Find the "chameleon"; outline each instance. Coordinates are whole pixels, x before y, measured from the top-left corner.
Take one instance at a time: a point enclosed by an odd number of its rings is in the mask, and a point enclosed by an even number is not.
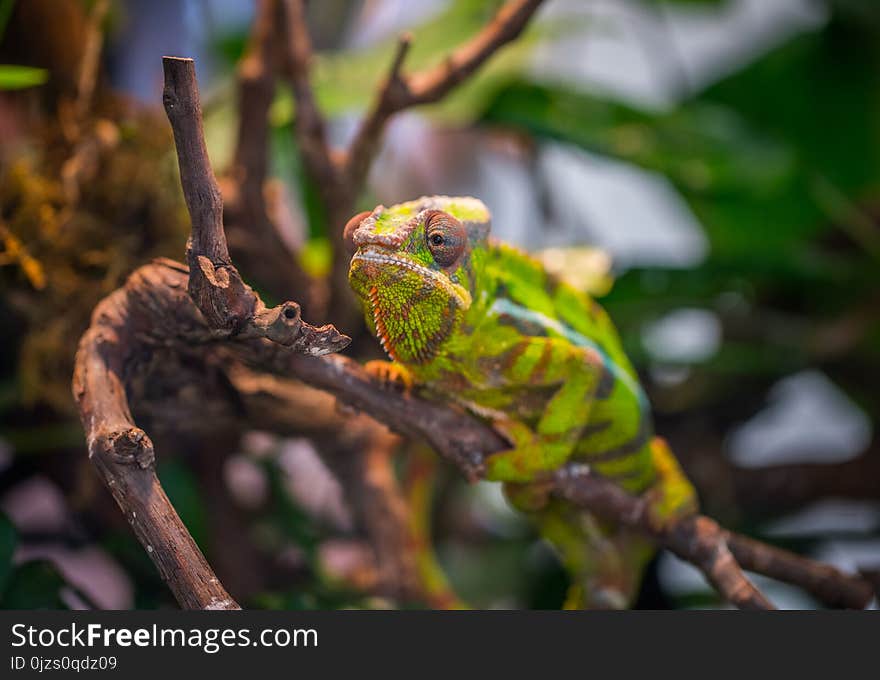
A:
[[[488,455],[485,461],[486,479],[502,483],[507,502],[533,519],[540,535],[554,547],[570,579],[565,608],[623,608],[631,605],[654,549],[647,539],[552,496],[548,481],[554,470],[570,462],[580,462],[634,494],[645,494],[650,517],[659,527],[697,511],[697,495],[665,441],[654,435],[650,406],[608,313],[592,297],[547,272],[538,259],[490,236],[491,215],[482,201],[471,197],[430,196],[357,214],[344,226],[343,239],[352,254],[348,281],[363,306],[366,323],[391,361],[370,361],[365,368],[382,380],[454,402],[491,425],[509,442],[510,448]]]

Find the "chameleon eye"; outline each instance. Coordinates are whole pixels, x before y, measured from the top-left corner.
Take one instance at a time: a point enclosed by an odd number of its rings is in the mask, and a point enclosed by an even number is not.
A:
[[[466,245],[466,233],[464,225],[458,220],[447,213],[437,210],[432,210],[426,214],[425,223],[426,242],[435,262],[443,267],[449,267],[456,263],[463,253]]]
[[[353,254],[357,248],[354,243],[353,236],[355,231],[363,220],[372,213],[369,211],[364,211],[352,217],[346,224],[343,231],[343,240],[345,247],[349,254]]]

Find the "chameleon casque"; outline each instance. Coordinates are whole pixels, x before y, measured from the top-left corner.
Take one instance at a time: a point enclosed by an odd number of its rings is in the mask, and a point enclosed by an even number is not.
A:
[[[570,460],[584,461],[597,473],[614,480],[630,492],[648,494],[652,519],[661,524],[696,510],[696,494],[663,441],[654,436],[649,404],[607,313],[591,297],[547,273],[538,261],[514,248],[490,238],[490,214],[484,203],[472,197],[432,196],[358,214],[345,226],[345,239],[353,254],[349,277],[352,288],[363,303],[367,323],[393,362],[369,362],[371,372],[456,402],[491,423],[511,443],[511,448],[487,457],[487,479],[503,482],[508,502],[534,519],[542,536],[555,547],[572,580],[565,607],[626,607],[637,593],[642,570],[654,551],[646,540],[548,495],[547,474]]]

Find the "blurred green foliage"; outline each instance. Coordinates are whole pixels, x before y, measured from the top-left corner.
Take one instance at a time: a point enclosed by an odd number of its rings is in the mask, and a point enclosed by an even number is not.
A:
[[[43,84],[48,80],[48,72],[44,69],[24,66],[0,64],[0,90],[11,90],[27,88]]]

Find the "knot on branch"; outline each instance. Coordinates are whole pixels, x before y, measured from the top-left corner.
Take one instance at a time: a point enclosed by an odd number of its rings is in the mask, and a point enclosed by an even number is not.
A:
[[[234,333],[244,326],[252,317],[256,303],[256,298],[252,290],[245,284],[237,270],[231,265],[220,264],[216,266],[208,257],[188,251],[188,257],[191,274],[188,286],[189,293],[198,308],[205,316],[212,328],[230,333]]]
[[[320,356],[340,351],[350,343],[350,338],[340,332],[331,324],[315,327],[302,320],[300,305],[292,300],[267,310],[258,299],[258,308],[237,337],[242,339],[263,338],[297,352],[313,356]]]
[[[300,305],[292,301],[287,301],[273,308],[258,310],[254,315],[252,325],[256,335],[267,338],[272,341],[285,346],[292,346],[300,339],[303,326],[309,326],[302,321]]]
[[[155,454],[153,444],[147,433],[137,427],[132,427],[122,430],[114,431],[100,437],[98,441],[102,441],[104,451],[114,462],[124,465],[135,465],[141,469],[151,468],[155,463]]]

